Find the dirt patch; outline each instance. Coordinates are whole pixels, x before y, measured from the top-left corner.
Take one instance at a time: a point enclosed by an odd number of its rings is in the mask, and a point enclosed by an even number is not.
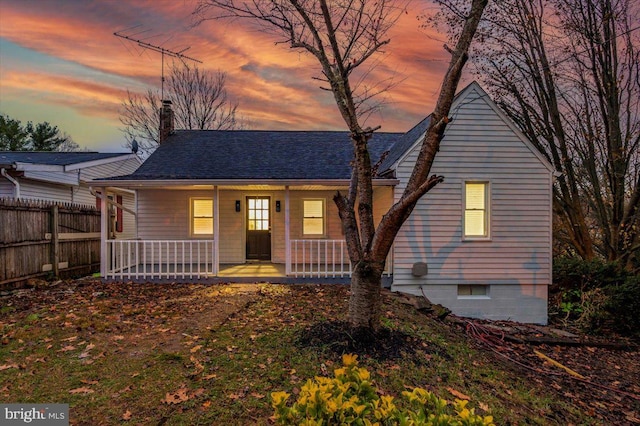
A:
[[[299,347],[308,348],[328,349],[335,354],[339,356],[347,353],[356,354],[362,357],[372,358],[380,362],[391,361],[399,359],[409,360],[418,365],[425,364],[427,359],[426,354],[436,353],[446,356],[446,351],[421,339],[398,330],[392,330],[384,327],[366,336],[355,337],[347,321],[327,321],[314,324],[301,331],[296,343]]]

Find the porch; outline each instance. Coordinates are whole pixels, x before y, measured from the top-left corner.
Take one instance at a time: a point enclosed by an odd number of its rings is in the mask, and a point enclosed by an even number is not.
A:
[[[344,240],[290,240],[285,264],[266,261],[249,261],[244,263],[220,264],[214,240],[190,240],[106,240],[106,267],[102,277],[108,280],[133,280],[210,281],[258,281],[267,279],[274,282],[287,282],[291,280],[338,280],[348,282],[351,276],[351,269]],[[391,262],[388,261],[384,276],[391,277]]]
[[[135,212],[124,212],[135,216],[135,238],[109,238],[109,219],[115,209],[106,209],[110,200],[102,199],[103,212],[109,211],[110,215],[102,214],[101,275],[106,280],[140,280],[165,281],[223,280],[229,282],[236,278],[245,282],[252,279],[285,282],[290,279],[299,281],[310,280],[320,281],[335,280],[350,281],[352,270],[336,205],[330,201],[336,190],[347,190],[337,183],[332,185],[230,185],[220,186],[198,185],[128,188],[136,194],[137,207]],[[392,200],[392,187],[387,185],[376,186],[374,193],[380,211],[375,214],[378,221],[383,210]],[[390,256],[384,275],[392,275]],[[109,187],[103,191],[117,191],[117,188]]]

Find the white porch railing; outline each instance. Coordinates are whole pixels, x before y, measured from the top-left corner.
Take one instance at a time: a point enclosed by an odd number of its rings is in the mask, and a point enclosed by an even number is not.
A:
[[[352,273],[352,269],[345,240],[306,239],[290,241],[290,254],[287,259],[291,262],[288,269],[293,277],[314,277],[323,278],[350,277]],[[386,262],[384,274],[388,276],[392,273],[391,268],[390,255]]]
[[[107,240],[107,259],[106,278],[125,278],[129,279],[148,278],[202,278],[216,275],[218,267],[214,254],[214,240]]]

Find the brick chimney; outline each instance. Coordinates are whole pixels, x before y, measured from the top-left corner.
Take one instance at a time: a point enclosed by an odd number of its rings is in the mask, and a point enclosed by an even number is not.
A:
[[[172,102],[169,100],[162,100],[162,106],[160,110],[159,143],[162,144],[166,140],[168,136],[174,133],[174,113],[172,109]]]

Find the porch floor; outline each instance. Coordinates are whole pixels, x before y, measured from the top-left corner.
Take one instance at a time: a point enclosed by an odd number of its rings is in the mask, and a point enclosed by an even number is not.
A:
[[[221,264],[219,267],[218,277],[246,277],[261,278],[268,277],[272,278],[279,277],[286,277],[285,268],[285,264],[276,264],[268,262],[249,262],[251,263],[239,264]]]

